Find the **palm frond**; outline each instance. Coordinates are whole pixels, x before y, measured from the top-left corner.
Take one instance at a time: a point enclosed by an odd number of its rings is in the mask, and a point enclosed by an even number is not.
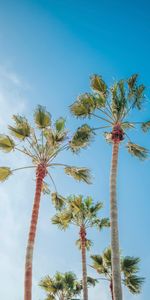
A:
[[[76,180],[86,182],[87,184],[91,184],[91,179],[90,170],[86,168],[69,167],[65,167],[65,172],[66,174],[71,176]]]
[[[100,230],[106,227],[110,227],[110,222],[109,218],[101,218],[99,221],[98,227]]]
[[[103,253],[103,258],[105,262],[105,265],[109,268],[111,269],[111,248],[109,247],[105,249]]]
[[[93,262],[92,266],[91,267],[95,269],[99,274],[107,274],[107,269],[106,269],[103,261],[103,257],[100,255],[92,255],[90,256]]]
[[[130,129],[134,128],[135,127],[133,123],[131,122],[123,122],[122,124],[121,122],[121,127],[123,130]]]
[[[0,134],[0,149],[4,151],[5,152],[9,152],[13,150],[15,146],[15,143],[14,142],[10,137],[6,135]]]
[[[136,86],[138,75],[139,74],[133,74],[129,79],[128,77],[127,83],[130,90],[133,90]]]
[[[136,144],[129,142],[128,142],[127,146],[126,146],[128,150],[129,153],[134,156],[138,157],[140,160],[144,160],[148,158],[148,156],[149,150]]]
[[[34,118],[35,122],[38,128],[43,129],[44,129],[50,126],[51,124],[51,116],[49,112],[47,112],[45,107],[40,105],[39,104],[36,110],[35,109]]]
[[[64,230],[66,230],[68,227],[70,223],[72,216],[70,212],[66,211],[66,212],[64,211],[60,213],[57,213],[52,219],[52,224],[57,225],[59,229]]]
[[[139,294],[141,291],[142,286],[145,280],[145,278],[137,276],[138,275],[129,275],[131,276],[127,276],[123,281],[123,282],[125,285],[126,286],[127,286],[131,293],[135,294]]]
[[[12,176],[12,172],[10,168],[8,167],[0,167],[0,181],[2,182],[6,180],[11,174]]]
[[[23,140],[28,137],[29,137],[31,133],[31,129],[29,124],[26,118],[22,116],[18,115],[13,115],[13,119],[15,123],[15,126],[11,126],[9,125],[8,127],[12,135],[18,139]]]
[[[56,209],[57,210],[61,210],[64,206],[66,202],[66,199],[62,196],[57,193],[58,192],[55,192],[51,193],[51,196],[52,202],[54,205]]]
[[[95,99],[93,95],[88,93],[86,93],[81,95],[77,98],[77,99],[70,107],[71,113],[77,117],[86,118],[84,117],[89,117],[91,113],[95,110],[96,106]]]
[[[59,132],[63,131],[65,127],[65,125],[66,119],[65,119],[62,117],[60,117],[60,118],[56,120],[55,125],[56,130]]]
[[[89,276],[87,276],[87,282],[88,286],[95,286],[98,282],[98,280]]]
[[[42,189],[42,193],[45,195],[50,195],[50,191],[49,186],[44,180],[43,182]]]
[[[86,249],[88,252],[91,248],[93,244],[91,240],[87,239],[86,238],[85,245]],[[79,249],[80,251],[81,249],[81,239],[79,239],[76,241],[76,245]]]
[[[127,257],[123,257],[121,260],[121,267],[122,271],[125,275],[126,276],[130,275],[139,271],[139,267],[138,265],[140,261],[140,258],[136,257],[126,256]]]
[[[100,95],[103,100],[103,105],[101,106],[104,106],[106,101],[107,93],[107,86],[105,82],[104,81],[101,76],[97,75],[93,75],[90,77],[91,81],[91,87],[94,91]]]
[[[92,139],[93,135],[93,133],[92,128],[91,128],[86,124],[83,125],[77,129],[77,130],[73,136],[72,139],[69,144],[70,148],[73,152],[77,152],[82,148],[86,148],[89,144]]]
[[[144,132],[147,132],[150,128],[150,121],[149,121],[142,123],[142,126],[141,127]]]

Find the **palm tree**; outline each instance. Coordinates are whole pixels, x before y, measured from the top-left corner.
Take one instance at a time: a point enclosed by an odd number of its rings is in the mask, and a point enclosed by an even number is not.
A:
[[[140,261],[140,259],[136,257],[126,256],[125,257],[121,257],[121,264],[120,271],[122,276],[121,280],[123,284],[127,287],[132,294],[139,294],[141,291],[142,285],[144,281],[144,277],[139,277],[137,274],[139,270],[139,266],[138,265]],[[100,278],[100,280],[107,280],[109,283],[112,300],[114,300],[113,293],[112,269],[111,256],[111,248],[107,248],[102,254],[103,255],[92,255],[91,257],[93,261],[93,265],[91,267],[95,269],[98,273],[99,274],[104,275],[104,278]]]
[[[39,286],[43,288],[46,291],[47,295],[46,300],[52,300],[56,299],[61,300],[72,300],[74,296],[75,297],[77,296],[81,293],[82,287],[81,282],[77,281],[76,275],[75,274],[71,272],[67,272],[63,274],[59,272],[57,272],[54,277],[47,276],[43,278],[39,284]]]
[[[92,128],[86,124],[79,127],[78,132],[80,135],[79,143],[74,148],[74,144],[76,141],[77,135],[75,135],[71,143],[72,149],[75,152],[79,151],[81,147],[86,147],[97,130],[106,130],[110,128],[110,132],[105,132],[106,141],[112,144],[112,159],[110,179],[110,211],[111,233],[112,264],[113,283],[114,295],[114,300],[122,300],[122,290],[121,283],[120,264],[119,245],[118,222],[118,215],[116,191],[118,156],[120,143],[126,138],[128,139],[127,148],[129,153],[144,161],[148,154],[148,150],[132,142],[127,133],[125,132],[129,129],[134,129],[139,122],[131,122],[128,118],[131,112],[135,109],[141,110],[144,99],[145,86],[142,84],[139,85],[137,81],[139,75],[135,74],[128,79],[115,82],[109,89],[101,76],[95,75],[91,76],[91,87],[94,93],[87,93],[80,95],[74,103],[70,107],[72,114],[78,118],[96,118],[100,123],[97,128]]]
[[[30,158],[32,163],[30,166],[16,168],[12,170],[8,167],[0,167],[0,182],[5,180],[16,171],[26,169],[32,168],[35,170],[36,178],[36,184],[34,202],[27,245],[25,267],[25,289],[24,300],[31,300],[32,296],[32,261],[34,244],[36,232],[41,194],[42,190],[48,193],[48,184],[44,182],[44,179],[47,175],[55,188],[55,192],[52,193],[52,200],[56,206],[63,205],[63,199],[56,191],[56,186],[51,174],[50,170],[54,167],[60,166],[64,168],[65,172],[69,175],[73,176],[76,180],[83,181],[90,184],[90,179],[89,170],[85,168],[79,168],[58,163],[54,161],[58,154],[65,150],[69,149],[70,142],[68,139],[68,133],[65,127],[65,119],[59,118],[52,126],[50,113],[46,111],[45,107],[38,106],[35,112],[34,117],[35,125],[39,131],[37,133],[29,124],[28,120],[24,117],[15,114],[13,117],[15,124],[14,126],[8,126],[11,135],[16,138],[16,143],[13,138],[7,135],[0,135],[0,149],[5,152],[18,151]]]
[[[78,281],[76,276],[74,273],[70,272],[65,272],[64,274],[57,271],[54,277],[47,276],[42,279],[39,284],[39,286],[43,288],[46,292],[47,294],[47,298],[44,300],[55,300],[53,299],[62,300],[78,300],[73,297],[76,297],[80,295],[83,287],[82,286],[82,281]],[[94,286],[97,281],[92,278],[88,277],[88,285],[92,285]]]
[[[64,229],[64,230],[68,228],[70,224],[77,226],[79,229],[79,238],[76,243],[79,247],[81,249],[82,257],[82,269],[83,291],[83,298],[84,300],[88,300],[87,276],[86,255],[86,248],[88,251],[91,245],[91,241],[86,238],[87,233],[87,229],[92,227],[96,227],[100,229],[104,227],[108,227],[110,225],[109,222],[108,218],[104,218],[100,219],[98,218],[98,214],[99,210],[103,207],[101,202],[94,204],[92,198],[90,197],[82,198],[84,197],[80,195],[78,196],[72,196],[68,197],[66,203],[65,207],[52,218],[52,223],[57,225],[60,229]]]

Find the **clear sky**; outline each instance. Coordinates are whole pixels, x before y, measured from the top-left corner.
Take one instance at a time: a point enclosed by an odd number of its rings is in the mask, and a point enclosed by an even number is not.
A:
[[[72,131],[83,122],[73,118],[69,113],[68,107],[81,92],[89,91],[89,76],[94,73],[102,74],[107,83],[111,84],[114,79],[126,78],[133,73],[140,73],[140,79],[147,87],[147,96],[149,96],[150,50],[150,6],[149,1],[112,1],[58,0],[54,1],[12,0],[0,0],[0,124],[2,132],[6,132],[7,124],[11,122],[11,114],[16,113],[25,114],[31,120],[33,110],[37,104],[45,105],[55,119],[60,116],[66,116],[68,126]],[[0,185],[0,298],[6,300],[23,300],[24,257],[35,185],[34,174],[29,171],[17,173],[5,183]],[[144,300],[148,299],[150,282],[150,246],[149,237],[150,220],[149,216],[150,206],[149,196],[150,188],[149,179],[150,161],[140,162],[128,154],[123,144],[120,151],[119,163],[118,192],[120,237],[121,248],[124,255],[132,255],[141,257],[141,275],[147,277],[141,295],[135,296],[130,295],[124,290],[125,299],[131,299]],[[63,233],[50,224],[50,218],[54,212],[50,198],[44,197],[41,202],[41,208],[36,241],[34,262],[33,299],[40,300],[44,299],[44,294],[37,285],[41,277],[48,274],[52,275],[57,271],[74,271],[80,278],[81,272],[80,253],[74,244],[79,235],[75,229]],[[77,157],[67,153],[60,158],[66,162],[90,167],[94,176],[93,185],[77,184],[70,178],[64,175],[62,171],[55,172],[54,176],[60,193],[67,195],[75,193],[80,193],[93,196],[94,199],[104,201],[103,217],[109,215],[109,174],[111,155],[111,146],[107,145],[101,136],[96,136],[94,143]],[[101,234],[91,230],[88,235],[95,241],[91,253],[101,253],[109,244],[109,233],[104,230]],[[24,157],[15,154],[7,155],[2,154],[0,158],[0,165],[22,166],[28,163]],[[102,283],[90,291],[90,300],[109,300],[110,296],[107,284]],[[136,129],[132,135],[133,141],[150,148],[150,134],[143,135]],[[138,117],[145,121],[149,118],[150,105],[145,105],[144,112]],[[90,269],[89,274],[96,276]]]

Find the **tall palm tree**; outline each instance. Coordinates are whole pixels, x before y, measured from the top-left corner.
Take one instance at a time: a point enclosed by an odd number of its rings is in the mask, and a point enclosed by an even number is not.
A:
[[[105,132],[106,141],[112,144],[112,158],[110,180],[110,211],[111,233],[112,263],[114,298],[116,300],[122,300],[122,290],[121,283],[120,264],[119,245],[118,222],[118,215],[116,191],[118,156],[120,143],[126,138],[128,139],[127,148],[129,153],[137,157],[142,160],[146,158],[149,152],[144,148],[132,142],[126,132],[129,129],[134,129],[139,122],[133,122],[129,120],[131,112],[136,109],[141,111],[145,95],[144,97],[145,86],[142,84],[138,84],[138,75],[134,74],[129,79],[116,81],[109,89],[101,76],[95,75],[91,76],[91,87],[93,92],[80,95],[74,103],[70,107],[72,114],[78,118],[91,118],[93,117],[100,122],[97,128],[91,128],[86,124],[78,128],[78,136],[80,132],[80,143],[76,143],[76,147],[73,146],[76,141],[77,135],[75,135],[72,141],[73,151],[75,152],[79,151],[81,147],[86,147],[90,141],[94,133],[100,130],[110,130],[109,132]]]
[[[103,207],[101,202],[94,204],[92,198],[90,197],[82,198],[84,197],[80,195],[78,196],[74,196],[68,197],[66,203],[65,207],[52,218],[52,223],[57,225],[60,229],[67,229],[71,224],[77,226],[79,229],[79,238],[76,243],[79,247],[81,249],[82,257],[82,269],[83,291],[83,298],[84,300],[88,300],[87,276],[86,253],[86,249],[88,250],[89,249],[91,245],[91,241],[86,238],[87,233],[87,229],[92,227],[96,227],[100,229],[104,227],[108,227],[110,225],[109,222],[108,218],[104,218],[100,219],[98,218],[98,214],[99,210]]]
[[[43,288],[47,294],[47,296],[46,300],[72,300],[78,300],[73,297],[76,297],[80,295],[83,287],[82,286],[82,281],[77,280],[77,278],[75,274],[71,272],[65,272],[64,274],[57,271],[54,277],[47,276],[42,279],[39,284],[39,286]],[[89,287],[90,285],[94,286],[97,281],[92,278],[88,277],[88,283]]]
[[[142,285],[144,281],[144,277],[139,277],[137,274],[139,270],[139,266],[138,265],[140,261],[140,259],[136,257],[126,256],[125,257],[121,257],[121,265],[120,269],[122,277],[121,278],[122,283],[128,288],[131,293],[135,294],[139,294],[141,291]],[[104,278],[100,278],[100,280],[106,279],[109,283],[112,300],[114,300],[113,293],[112,269],[111,256],[111,248],[107,248],[102,254],[103,255],[92,255],[91,257],[93,261],[93,265],[91,267],[95,269],[98,273],[104,276]]]
[[[67,174],[73,176],[76,180],[83,181],[90,184],[90,179],[89,170],[85,168],[79,168],[55,162],[55,158],[63,151],[69,149],[71,141],[68,138],[68,133],[65,127],[65,119],[60,118],[52,125],[50,113],[46,111],[45,107],[38,106],[35,112],[34,117],[35,126],[39,130],[36,132],[34,128],[30,126],[28,120],[24,117],[15,114],[13,117],[15,124],[8,127],[11,135],[15,137],[16,141],[11,137],[7,135],[0,135],[0,149],[5,152],[18,151],[30,158],[32,163],[30,166],[16,168],[12,170],[8,167],[0,167],[0,181],[4,181],[11,175],[20,170],[31,168],[35,169],[36,179],[36,184],[34,202],[27,245],[25,267],[25,279],[24,300],[31,300],[32,296],[32,261],[34,244],[36,232],[41,194],[42,190],[46,192],[48,191],[48,185],[44,182],[44,178],[48,177],[56,188],[56,186],[51,174],[51,169],[58,166],[62,166]],[[55,191],[52,195],[52,200],[56,206],[63,204],[63,198],[58,195],[55,188]]]

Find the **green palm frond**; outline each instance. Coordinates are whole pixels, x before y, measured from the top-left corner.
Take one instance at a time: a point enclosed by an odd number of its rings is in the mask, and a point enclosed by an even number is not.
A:
[[[109,218],[101,218],[99,221],[98,227],[100,230],[106,227],[110,227],[110,222]]]
[[[65,129],[65,125],[66,119],[65,119],[62,117],[60,117],[60,118],[56,120],[55,125],[56,130],[59,132],[63,131]]]
[[[109,247],[105,249],[103,253],[103,258],[105,262],[105,265],[109,268],[111,269],[111,248]]]
[[[91,267],[95,269],[99,274],[107,274],[107,269],[106,269],[103,261],[103,257],[100,255],[92,255],[90,256],[93,262],[92,266]]]
[[[62,196],[57,193],[58,192],[55,192],[51,193],[51,196],[52,202],[54,205],[56,209],[57,210],[61,210],[64,206],[66,202],[66,199]]]
[[[127,146],[126,146],[128,150],[128,152],[134,156],[138,157],[140,160],[144,160],[147,159],[149,151],[149,150],[136,144],[129,142],[128,142]]]
[[[87,282],[88,286],[95,286],[98,282],[98,280],[89,276],[87,276]]]
[[[49,186],[44,180],[43,182],[42,189],[42,193],[45,195],[50,195],[50,191]]]
[[[66,174],[71,176],[76,180],[86,182],[87,184],[91,184],[91,177],[89,169],[85,168],[69,167],[65,167],[65,170]]]
[[[15,146],[15,143],[14,142],[10,137],[6,135],[0,134],[0,149],[4,151],[5,152],[9,152],[13,150]]]
[[[111,108],[112,114],[115,120],[118,121],[120,120],[125,113],[127,109],[127,102],[125,93],[125,89],[124,84],[125,84],[123,80],[120,81],[115,83],[114,84],[111,88],[111,97],[112,95]]]
[[[150,128],[150,121],[149,121],[142,123],[142,126],[141,127],[144,132],[147,132]]]
[[[142,286],[145,280],[145,278],[137,276],[138,275],[131,275],[127,277],[123,280],[123,282],[125,285],[126,286],[127,286],[131,293],[135,294],[139,294],[141,291]]]
[[[85,245],[86,249],[88,252],[91,248],[93,244],[91,240],[87,239],[86,238]],[[79,239],[76,241],[76,245],[80,251],[81,249],[81,239]]]
[[[52,219],[52,224],[59,226],[57,227],[60,228],[62,230],[63,230],[67,229],[72,218],[72,214],[70,212],[66,211],[67,212],[57,213]]]
[[[12,176],[12,172],[10,168],[6,167],[0,167],[0,182],[2,182],[6,180],[11,174]]]
[[[138,74],[133,74],[127,81],[128,86],[130,90],[131,90],[135,89],[138,77]]]
[[[124,122],[121,124],[121,128],[124,130],[129,129],[131,129],[135,127],[133,123],[131,122]]]
[[[83,117],[81,118],[89,117],[91,113],[95,110],[96,106],[95,99],[93,95],[88,93],[87,93],[80,95],[77,99],[77,101],[73,103],[70,107],[70,109],[73,115],[75,115],[77,117]]]
[[[139,267],[138,265],[140,261],[140,258],[136,257],[127,256],[121,259],[121,268],[123,273],[127,276],[131,274],[135,273],[139,271]]]
[[[93,90],[95,92],[100,96],[96,98],[98,99],[97,102],[97,108],[105,107],[106,100],[108,93],[107,86],[105,82],[104,81],[101,76],[97,75],[94,75],[90,77],[91,81],[91,87]]]
[[[15,126],[11,126],[9,125],[8,127],[12,135],[18,139],[23,140],[28,137],[29,137],[31,133],[31,129],[29,124],[26,118],[22,116],[18,115],[13,115],[13,119],[15,123]]]
[[[82,148],[86,148],[88,146],[92,139],[93,135],[92,127],[91,129],[87,124],[84,124],[80,127],[79,127],[73,136],[71,141],[70,142],[70,148],[73,152],[77,152]]]
[[[49,112],[47,112],[45,107],[40,105],[39,104],[36,110],[35,109],[34,118],[35,122],[38,128],[43,129],[44,129],[50,126],[51,124],[51,116]]]

